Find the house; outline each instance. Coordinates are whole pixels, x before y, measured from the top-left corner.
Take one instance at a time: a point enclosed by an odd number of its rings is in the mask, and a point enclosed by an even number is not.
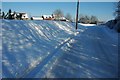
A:
[[[55,18],[53,14],[51,15],[44,15],[42,16],[43,20],[54,20]]]
[[[55,20],[64,21],[68,21],[69,22],[69,20],[68,20],[64,17],[56,18],[56,15],[51,14],[53,15],[48,15],[36,16],[31,17],[31,20]]]
[[[23,12],[21,13],[20,11],[19,15],[21,15],[22,20],[28,20],[29,18],[28,14]]]
[[[65,18],[66,17],[61,17],[57,18],[56,15],[52,15],[54,14],[50,15],[44,15],[42,16],[43,20],[53,20],[66,21],[70,21]]]
[[[29,18],[28,14],[23,12],[12,12],[12,14],[11,12],[9,16],[8,12],[5,16],[6,19],[10,19],[21,20],[28,20]]]

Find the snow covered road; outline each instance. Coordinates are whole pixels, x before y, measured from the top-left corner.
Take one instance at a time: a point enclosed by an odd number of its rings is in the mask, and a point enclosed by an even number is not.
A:
[[[67,45],[67,50],[66,50],[60,54],[63,54],[55,61],[57,62],[50,62],[55,64],[53,65],[52,65],[49,71],[45,73],[45,76],[50,77],[65,77],[74,78],[72,77],[81,78],[102,78],[110,78],[117,77],[118,73],[118,59],[117,37],[115,39],[111,37],[107,38],[108,34],[106,32],[108,32],[109,30],[107,31],[107,27],[106,29],[104,28],[92,27],[87,27],[87,29],[74,38],[74,43]],[[113,35],[116,36],[117,34]]]
[[[2,48],[3,46],[2,53],[3,51],[2,58],[2,77],[6,77],[11,78],[11,77],[22,78],[30,77],[35,78],[33,77],[38,78],[45,77],[52,78],[56,77],[63,78],[67,77],[72,78],[104,78],[117,77],[118,72],[118,34],[104,26],[83,26],[79,24],[79,28],[76,32],[74,23],[73,23],[54,21],[25,21],[3,20],[2,25],[2,30],[3,38],[2,36],[3,43]]]

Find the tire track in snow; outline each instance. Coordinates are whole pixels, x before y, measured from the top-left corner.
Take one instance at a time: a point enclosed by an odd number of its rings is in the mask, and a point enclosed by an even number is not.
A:
[[[34,77],[37,73],[39,68],[39,73],[41,71],[45,64],[46,65],[48,63],[57,52],[57,50],[58,52],[61,47],[62,47],[72,39],[74,39],[72,38],[76,36],[72,36],[71,38],[68,38],[60,45],[52,52],[51,53],[51,54],[47,56],[49,57],[46,57],[43,61],[42,59],[42,63],[41,61],[37,66],[32,68],[33,69],[29,68],[21,75],[17,77],[22,78],[29,77],[27,78],[31,77]]]

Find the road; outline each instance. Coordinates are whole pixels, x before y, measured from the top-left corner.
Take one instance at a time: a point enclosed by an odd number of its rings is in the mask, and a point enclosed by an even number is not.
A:
[[[73,78],[73,77],[80,78],[113,78],[118,76],[118,50],[117,37],[116,39],[110,36],[115,36],[118,34],[112,35],[111,35],[106,32],[110,31],[104,28],[106,27],[101,28],[97,27],[87,27],[84,31],[75,37],[72,41],[75,41],[71,43],[70,43],[63,49],[67,49],[61,53],[58,54],[61,54],[58,59],[58,57],[53,61],[51,61],[51,63],[52,65],[48,67],[48,69],[44,75],[44,77],[56,77],[58,78],[63,77],[68,78],[66,77]]]
[[[39,66],[34,69],[26,76],[24,77],[39,77],[39,76],[47,78],[68,78],[106,78],[114,78],[118,76],[118,55],[118,50],[117,37],[116,39],[111,36],[116,36],[117,34],[110,35],[109,32],[110,31],[108,28],[104,27],[97,27],[93,26],[95,27],[86,27],[78,30],[79,34],[78,35],[73,37],[62,45],[61,44],[58,51],[58,49],[53,52],[54,56],[53,54],[52,57],[47,58],[48,62],[41,67],[43,68],[39,67]],[[82,29],[82,33],[81,31]]]

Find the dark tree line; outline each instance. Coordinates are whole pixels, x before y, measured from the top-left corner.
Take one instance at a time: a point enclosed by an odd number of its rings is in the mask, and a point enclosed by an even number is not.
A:
[[[111,20],[106,23],[106,24],[110,29],[114,29],[118,32],[120,33],[120,0],[117,4],[115,11],[116,16],[114,20]]]
[[[120,21],[120,0],[117,4],[116,15],[116,20]]]
[[[117,4],[117,8],[116,12],[117,16],[115,21],[116,25],[115,28],[120,34],[120,0]]]

